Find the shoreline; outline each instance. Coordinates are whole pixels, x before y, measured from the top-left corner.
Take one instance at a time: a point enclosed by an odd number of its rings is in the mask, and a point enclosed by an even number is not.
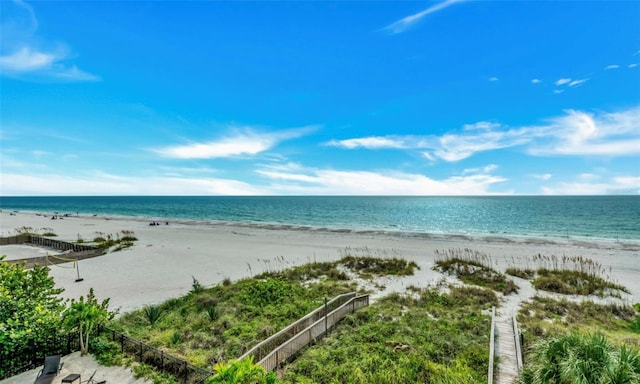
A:
[[[415,275],[404,278],[385,278],[380,281],[387,287],[384,293],[403,290],[410,285],[422,287],[435,284],[446,277],[432,269],[436,256],[434,251],[459,248],[470,248],[490,255],[492,264],[502,272],[509,267],[530,267],[533,256],[538,254],[561,257],[584,257],[596,261],[611,274],[611,280],[627,287],[631,293],[622,297],[629,303],[640,302],[640,266],[638,248],[625,247],[617,243],[552,242],[527,239],[505,241],[500,238],[478,239],[462,236],[430,236],[379,231],[330,230],[326,228],[300,229],[294,226],[262,226],[190,221],[170,221],[168,225],[149,226],[149,219],[82,216],[72,216],[54,220],[31,213],[20,212],[14,216],[4,210],[0,215],[0,236],[6,236],[19,227],[46,228],[57,234],[56,239],[67,241],[92,240],[98,233],[115,235],[123,230],[132,231],[138,239],[133,247],[78,262],[79,274],[84,280],[76,284],[77,270],[70,267],[73,263],[51,266],[50,275],[54,277],[57,286],[65,289],[64,298],[75,298],[85,295],[92,286],[99,299],[110,298],[112,308],[121,308],[121,313],[183,295],[189,292],[195,278],[204,286],[212,286],[227,278],[235,280],[252,276],[271,270],[283,269],[311,262],[333,261],[340,259],[345,252],[382,257],[400,257],[417,263],[420,268]],[[0,246],[0,254],[6,253],[6,246]]]
[[[395,236],[413,238],[422,238],[426,240],[457,240],[522,244],[549,245],[570,245],[601,248],[606,249],[624,249],[640,251],[640,239],[622,238],[606,238],[585,236],[530,234],[513,234],[489,232],[485,233],[462,233],[428,232],[371,228],[319,226],[273,222],[238,221],[218,220],[201,220],[182,218],[156,217],[117,215],[77,214],[65,213],[61,214],[47,211],[9,210],[0,210],[0,214],[13,213],[31,215],[44,218],[56,215],[65,219],[75,219],[127,221],[146,223],[157,221],[163,226],[163,222],[184,225],[249,228],[272,230],[284,230],[306,232],[319,232],[372,235]],[[4,226],[0,226],[0,237],[12,236]]]

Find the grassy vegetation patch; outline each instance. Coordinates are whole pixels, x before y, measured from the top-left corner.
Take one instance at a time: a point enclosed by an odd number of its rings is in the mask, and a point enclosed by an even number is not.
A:
[[[522,384],[550,383],[640,383],[640,349],[611,342],[604,335],[596,333],[584,333],[572,332],[542,340],[533,347],[521,377]]]
[[[468,249],[451,249],[446,251],[436,250],[436,254],[435,269],[445,273],[456,275],[461,280],[466,283],[486,287],[505,294],[518,293],[518,286],[504,274],[497,271],[491,267],[491,260],[488,255],[480,252]]]
[[[184,297],[171,299],[157,306],[148,306],[140,310],[125,314],[115,321],[112,326],[136,339],[143,341],[177,356],[182,357],[196,366],[209,367],[215,363],[239,357],[251,347],[323,304],[325,298],[330,299],[340,294],[359,290],[357,285],[340,268],[378,275],[398,275],[412,273],[416,265],[397,258],[378,259],[361,255],[357,257],[347,256],[337,262],[314,263],[283,270],[265,272],[253,278],[241,280],[233,283],[227,279],[221,284],[207,289],[194,278],[191,293]]]
[[[334,383],[338,377],[339,382],[358,383],[408,383],[417,382],[440,383],[485,383],[488,366],[490,318],[482,312],[499,302],[495,293],[487,289],[471,287],[453,288],[446,294],[440,293],[438,289],[412,289],[411,295],[391,294],[376,303],[349,316],[326,338],[307,350],[293,363],[285,369],[283,383]]]
[[[133,231],[126,230],[122,230],[114,236],[110,234],[105,234],[101,232],[96,232],[96,236],[89,243],[99,248],[106,249],[110,249],[115,252],[128,248],[134,245],[134,242],[138,240]],[[79,234],[77,243],[87,243]]]
[[[611,271],[604,268],[598,263],[588,258],[578,256],[572,257],[564,256],[560,258],[555,256],[546,256],[539,254],[532,257],[532,262],[537,265],[538,269],[510,267],[506,270],[507,274],[530,280],[536,289],[562,294],[583,295],[590,295],[594,294],[603,297],[609,296],[616,297],[621,297],[620,292],[630,293],[627,288],[611,281]]]
[[[638,311],[632,306],[620,304],[600,304],[590,301],[574,302],[564,299],[560,300],[536,296],[529,302],[524,302],[518,316],[518,321],[524,336],[525,346],[530,346],[542,339],[572,331],[584,331],[603,332],[613,340],[640,346],[640,334],[634,331],[634,324],[640,321]]]
[[[409,262],[406,260],[396,257],[385,259],[361,256],[346,256],[338,262],[361,276],[371,275],[378,276],[385,275],[402,276],[413,275],[418,266],[415,262]]]

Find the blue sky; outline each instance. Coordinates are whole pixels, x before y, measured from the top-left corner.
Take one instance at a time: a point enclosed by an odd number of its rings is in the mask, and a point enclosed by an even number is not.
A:
[[[187,2],[147,1],[28,2],[0,1],[0,195],[321,195],[325,194],[386,195],[589,194],[640,194],[640,2],[590,1],[425,1]]]

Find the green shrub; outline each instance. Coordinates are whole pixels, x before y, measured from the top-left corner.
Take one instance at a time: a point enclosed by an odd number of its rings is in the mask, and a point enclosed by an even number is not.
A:
[[[162,307],[157,305],[146,305],[143,309],[144,316],[151,326],[152,326],[157,323],[158,320],[162,317],[163,311]]]

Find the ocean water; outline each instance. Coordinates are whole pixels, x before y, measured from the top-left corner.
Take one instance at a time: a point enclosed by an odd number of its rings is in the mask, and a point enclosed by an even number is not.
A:
[[[526,196],[504,197],[438,197],[302,196],[222,197],[218,196],[182,197],[109,196],[105,197],[0,197],[0,210],[10,210],[109,216],[126,216],[142,218],[158,218],[164,220],[188,220],[212,222],[226,222],[259,225],[284,225],[332,229],[392,231],[431,234],[482,236],[522,236],[540,238],[579,238],[609,240],[640,240],[640,196]]]

